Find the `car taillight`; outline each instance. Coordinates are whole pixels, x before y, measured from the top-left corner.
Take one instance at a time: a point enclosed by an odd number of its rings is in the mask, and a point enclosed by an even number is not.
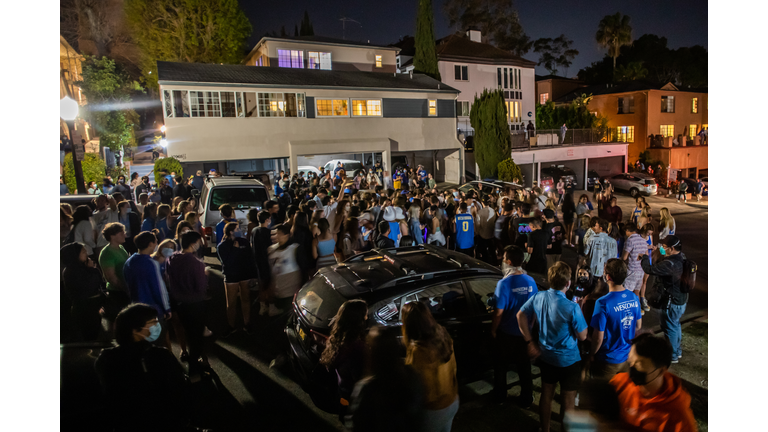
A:
[[[204,230],[204,234],[208,236],[211,236],[213,233],[213,228],[211,227],[205,227]]]

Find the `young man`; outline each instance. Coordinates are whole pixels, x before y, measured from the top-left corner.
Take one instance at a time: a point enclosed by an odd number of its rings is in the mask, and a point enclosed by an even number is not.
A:
[[[523,305],[517,315],[519,328],[528,346],[528,351],[532,359],[541,356],[540,364],[542,383],[540,406],[541,431],[549,432],[552,401],[556,384],[560,383],[562,400],[560,417],[567,411],[574,409],[576,395],[580,383],[582,366],[578,342],[587,339],[587,326],[579,306],[566,298],[565,293],[571,285],[571,268],[563,262],[557,262],[548,272],[549,290],[538,292]],[[539,324],[538,342],[533,341],[529,325],[534,318]]]
[[[677,201],[679,204],[680,197],[682,196],[684,200],[685,203],[687,203],[687,192],[688,186],[686,182],[681,180],[679,184],[678,189]]]
[[[520,406],[529,408],[533,401],[533,381],[530,360],[527,353],[526,344],[518,325],[517,314],[522,306],[534,295],[536,284],[534,280],[523,271],[522,266],[524,258],[524,252],[519,247],[509,246],[504,249],[503,261],[506,265],[505,277],[498,282],[494,294],[496,301],[492,324],[491,333],[495,340],[494,385],[494,394],[496,399],[503,401],[507,395],[507,365],[511,359],[517,365],[517,372],[520,378],[521,394],[517,401]]]
[[[627,275],[627,265],[621,260],[614,258],[608,260],[605,266],[604,278],[609,288],[609,293],[596,300],[590,326],[594,329],[591,339],[590,371],[592,378],[609,380],[619,372],[626,372],[628,368],[627,360],[630,349],[630,342],[640,330],[642,325],[640,304],[638,298],[632,291],[625,289],[622,285]]]
[[[617,204],[617,198],[615,197],[610,198],[610,202],[609,206],[606,210],[606,214],[608,217],[608,221],[609,223],[618,225],[622,220],[622,212],[621,208]]]
[[[377,248],[395,248],[395,241],[390,238],[389,239],[390,229],[389,221],[383,220],[378,223],[378,236],[376,240],[375,244]]]
[[[195,175],[191,182],[192,186],[196,189],[200,191],[202,191],[202,189],[204,185],[204,179],[203,174],[201,170],[198,170]]]
[[[600,278],[603,274],[605,264],[608,260],[617,256],[617,242],[606,233],[608,226],[608,221],[598,218],[596,222],[594,217],[592,229],[595,234],[589,237],[588,243],[585,243],[585,253],[587,257],[587,262],[593,275]]]
[[[628,356],[629,372],[616,375],[610,382],[617,392],[619,403],[619,412],[624,422],[640,431],[664,431],[693,432],[697,431],[697,425],[690,407],[691,399],[680,378],[668,372],[672,348],[666,339],[647,334],[643,334],[634,339]]]
[[[546,252],[547,270],[560,260],[562,253],[562,244],[564,237],[564,229],[563,224],[555,220],[555,214],[553,210],[549,209],[545,209],[543,213],[546,219],[547,223],[544,230],[549,237]]]
[[[176,176],[175,181],[176,185],[173,188],[173,198],[180,196],[185,200],[189,199],[191,196],[187,188],[187,184],[188,180],[183,178],[180,176]]]
[[[623,285],[627,289],[631,291],[640,298],[643,313],[650,311],[650,308],[645,297],[645,285],[643,285],[644,273],[640,262],[638,259],[639,255],[647,254],[648,248],[648,244],[637,232],[637,226],[633,223],[626,223],[625,228],[626,239],[621,259],[627,263],[628,272],[627,277]]]
[[[532,231],[527,235],[526,245],[526,249],[530,257],[527,264],[526,269],[529,273],[547,274],[547,262],[546,253],[548,244],[550,239],[550,235],[546,231],[542,230],[542,220],[535,218],[529,219],[529,229]]]
[[[703,193],[704,187],[704,185],[701,179],[698,179],[696,184],[695,187],[695,192],[697,199],[698,203],[701,199]]]
[[[101,251],[98,260],[107,283],[107,299],[105,307],[106,317],[109,321],[113,321],[121,309],[130,304],[130,297],[123,270],[125,263],[129,258],[129,254],[122,245],[125,241],[126,237],[124,226],[119,223],[109,223],[101,233],[108,243]]]
[[[141,178],[141,183],[137,186],[136,187],[134,191],[134,195],[138,201],[142,193],[147,193],[148,196],[151,191],[151,189],[148,176],[144,176],[142,177]]]
[[[206,301],[208,282],[205,264],[197,258],[197,252],[202,246],[201,235],[193,230],[181,235],[181,251],[175,253],[168,259],[167,270],[169,281],[169,291],[175,302],[174,307],[178,312],[181,323],[184,328],[189,348],[190,369],[194,370],[199,365],[197,361],[202,360],[202,366],[208,366],[207,356],[205,355],[203,335],[205,328]]]
[[[168,320],[172,315],[167,290],[160,271],[159,263],[150,256],[157,249],[157,240],[154,234],[150,232],[142,232],[135,237],[135,242],[139,252],[132,255],[126,261],[123,272],[132,302],[137,303],[144,303],[154,307],[158,313],[158,318]],[[170,349],[170,343],[164,338],[160,340]]]
[[[231,205],[227,204],[222,204],[219,208],[220,213],[222,218],[217,224],[215,228],[216,240],[216,244],[220,243],[224,238],[224,228],[227,223],[234,222],[238,221],[233,217],[234,211]]]
[[[269,285],[270,277],[270,271],[267,257],[268,249],[272,244],[271,237],[271,231],[269,227],[272,215],[267,211],[263,210],[258,213],[257,217],[259,225],[252,230],[251,235],[251,245],[256,268],[258,272],[259,284],[259,289],[265,289]]]
[[[290,227],[285,224],[277,225],[276,232],[276,237],[277,243],[268,248],[269,259],[269,263],[272,270],[272,281],[270,285],[272,292],[273,302],[270,306],[270,316],[274,316],[280,314],[290,311],[292,298],[302,285],[302,274],[297,262],[296,253],[298,246],[296,243],[289,243],[290,237]]]
[[[328,197],[328,192],[326,188],[322,188],[318,189],[317,194],[313,199],[316,203],[316,209],[320,210],[324,210],[323,204],[323,200],[327,195]]]
[[[660,241],[660,251],[665,258],[651,266],[647,254],[641,254],[639,258],[643,271],[647,274],[656,276],[654,286],[657,292],[664,292],[667,299],[662,305],[660,317],[662,330],[673,348],[671,359],[671,363],[677,363],[682,355],[681,346],[682,333],[680,319],[685,311],[689,295],[680,291],[680,281],[683,269],[683,263],[686,257],[682,252],[682,245],[678,236],[670,235]]]
[[[475,256],[475,250],[474,238],[475,234],[474,225],[474,218],[468,210],[467,202],[462,202],[459,206],[459,211],[454,220],[454,232],[456,232],[456,251],[469,255],[471,257]]]
[[[477,256],[485,262],[490,264],[495,265],[497,261],[497,257],[495,251],[494,233],[497,216],[495,210],[489,205],[491,200],[487,196],[486,206],[478,210],[476,214],[477,234],[476,238],[477,242]]]
[[[436,188],[436,182],[434,178],[432,173],[429,173],[427,176],[427,186],[429,190],[432,190]]]

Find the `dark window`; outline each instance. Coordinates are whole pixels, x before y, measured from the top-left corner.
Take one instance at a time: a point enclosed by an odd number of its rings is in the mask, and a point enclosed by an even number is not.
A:
[[[628,97],[622,97],[618,98],[618,114],[630,114],[634,113],[634,96],[630,96]]]
[[[218,209],[222,205],[226,203],[232,205],[233,208],[238,209],[255,207],[261,209],[263,203],[269,199],[265,189],[261,188],[241,187],[218,187],[213,189],[210,208]]]
[[[497,77],[498,87],[501,88],[502,86],[501,68],[497,68]]]
[[[508,79],[507,68],[504,68],[503,76],[504,80],[504,88],[509,88],[508,83]]]
[[[487,278],[482,278],[480,279],[472,279],[466,281],[469,287],[470,294],[477,304],[479,310],[489,313],[493,312],[495,303],[492,299],[499,279]]]
[[[244,92],[245,106],[245,117],[257,117],[258,113],[257,108],[258,108],[257,101],[256,92]]]
[[[662,96],[661,99],[661,112],[664,113],[674,113],[675,111],[674,100],[674,96]]]
[[[235,100],[235,93],[231,92],[221,92],[222,117],[236,117]]]
[[[460,81],[464,81],[468,80],[468,66],[455,65],[455,80]]]
[[[407,303],[413,301],[418,301],[423,303],[432,313],[435,319],[440,319],[461,317],[469,315],[469,310],[468,305],[461,282],[452,282],[429,287],[417,293],[406,296],[402,298],[401,307]]]
[[[461,80],[461,66],[457,65],[455,65],[455,80]]]
[[[468,66],[462,66],[462,80],[468,80]]]
[[[298,115],[296,100],[296,93],[287,93],[284,95],[285,99],[285,117],[297,117]]]
[[[188,96],[188,91],[173,90],[173,94],[174,110],[175,117],[190,117],[189,101]]]

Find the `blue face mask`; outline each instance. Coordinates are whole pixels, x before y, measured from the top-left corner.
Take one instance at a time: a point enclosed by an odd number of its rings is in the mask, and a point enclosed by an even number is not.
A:
[[[149,342],[153,342],[157,340],[161,334],[162,328],[159,322],[149,328],[150,334],[149,336],[145,336],[145,340]]]
[[[659,247],[659,251],[662,256],[665,256],[666,254],[666,252],[663,246],[660,245]]]
[[[454,197],[458,198],[459,196],[459,192],[453,192]]]
[[[174,252],[174,250],[170,248],[164,248],[162,251],[162,255],[167,258],[169,258]]]

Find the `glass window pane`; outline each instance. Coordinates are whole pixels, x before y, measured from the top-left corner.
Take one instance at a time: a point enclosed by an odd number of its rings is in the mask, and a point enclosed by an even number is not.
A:
[[[479,310],[483,310],[487,313],[493,312],[495,304],[492,299],[499,280],[490,278],[484,278],[480,279],[467,280],[470,291],[470,298],[474,298],[477,303]],[[537,288],[531,286],[532,290]]]
[[[237,92],[235,93],[236,113],[237,117],[244,117],[244,109],[242,97],[242,93],[241,92]]]
[[[258,113],[257,108],[258,108],[257,99],[257,94],[254,92],[244,92],[245,106],[245,117],[257,117]]]
[[[437,319],[461,317],[469,315],[469,309],[468,305],[461,282],[453,282],[427,288],[417,294],[418,301],[423,303],[429,309],[433,316]],[[413,300],[413,296],[410,296],[408,300]]]
[[[462,80],[468,80],[468,66],[462,66]]]
[[[504,88],[507,89],[508,87],[508,79],[507,68],[505,68],[504,67],[503,72]]]
[[[174,116],[177,117],[190,117],[190,111],[188,95],[189,91],[185,91],[173,90]]]
[[[190,92],[191,106],[191,117],[205,117],[205,107],[203,95],[203,92],[193,91]]]
[[[173,117],[173,113],[172,92],[169,90],[164,90],[163,93],[163,98],[165,109],[165,116],[166,118]]]
[[[308,55],[308,62],[309,60],[308,67],[310,69],[320,69],[320,54],[317,52],[309,52]]]
[[[353,100],[352,103],[352,109],[353,115],[358,116],[363,116],[367,115],[366,101],[364,100]]]
[[[333,116],[333,100],[317,100],[317,115],[322,116]]]
[[[221,100],[222,117],[236,117],[235,102],[235,92],[220,92]]]
[[[497,83],[499,88],[503,87],[502,86],[501,69],[502,68],[497,68]]]
[[[380,116],[381,114],[381,101],[379,100],[368,100],[367,103],[367,115],[372,116]]]
[[[348,116],[348,102],[345,98],[344,100],[333,100],[333,116]]]
[[[296,93],[297,101],[298,117],[306,117],[306,106],[305,95],[302,93],[298,93],[297,95]]]
[[[296,93],[284,93],[285,103],[285,117],[298,117],[298,113],[296,103]]]
[[[321,52],[320,55],[320,69],[323,70],[332,70],[332,57],[331,53],[327,52]]]
[[[459,65],[455,65],[455,80],[461,80],[461,68]]]
[[[291,67],[290,52],[289,50],[278,50],[278,66],[281,67]]]

